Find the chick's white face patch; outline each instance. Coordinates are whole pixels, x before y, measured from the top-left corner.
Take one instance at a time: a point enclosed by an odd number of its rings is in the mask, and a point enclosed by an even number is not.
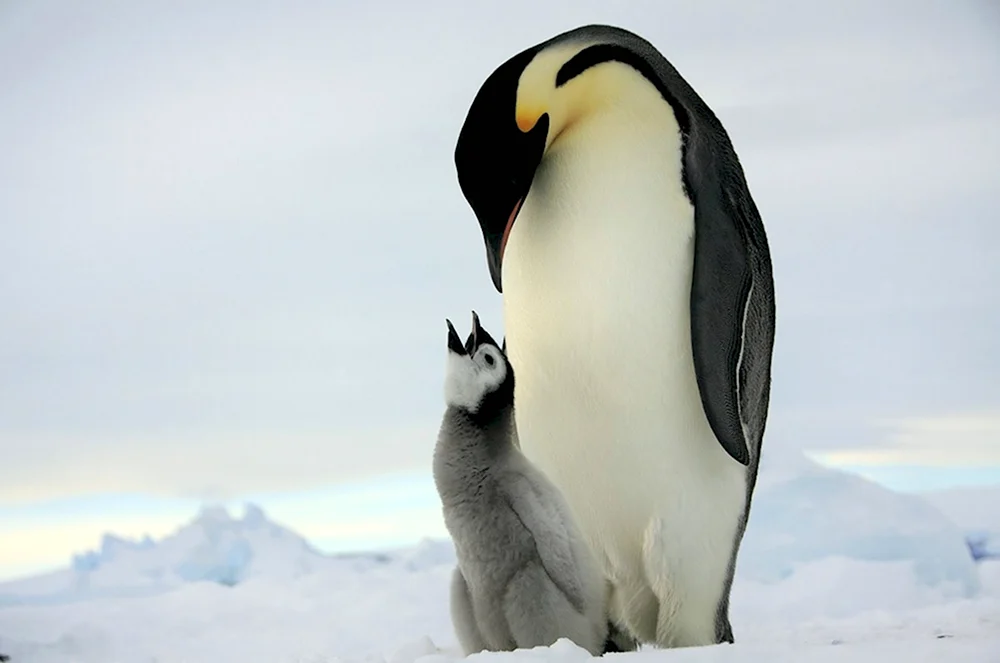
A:
[[[445,382],[445,398],[447,406],[458,407],[475,412],[485,395],[497,389],[506,379],[507,367],[499,349],[489,345],[484,345],[479,348],[473,356],[461,355],[448,351]]]

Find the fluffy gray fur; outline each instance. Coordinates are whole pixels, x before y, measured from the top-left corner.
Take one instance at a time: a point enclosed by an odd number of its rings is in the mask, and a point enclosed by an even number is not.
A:
[[[458,564],[451,581],[451,615],[458,639],[466,655],[481,651],[503,651],[549,645],[565,637],[597,656],[602,653],[606,638],[605,581],[561,494],[540,470],[533,466],[515,446],[516,434],[513,421],[513,371],[502,352],[474,318],[474,330],[463,351],[459,344],[449,341],[449,374],[461,372],[466,383],[477,385],[485,392],[447,405],[434,455],[433,472],[446,524],[456,546]],[[467,380],[470,371],[484,379]],[[494,364],[483,360],[488,351]]]

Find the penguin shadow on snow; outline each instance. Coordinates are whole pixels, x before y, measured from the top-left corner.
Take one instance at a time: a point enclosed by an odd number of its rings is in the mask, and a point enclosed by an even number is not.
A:
[[[457,560],[450,587],[450,614],[460,646],[466,655],[483,651],[504,651],[550,645],[564,637],[595,655],[634,648],[607,621],[605,579],[557,487],[517,449],[514,419],[514,371],[503,349],[482,326],[474,311],[472,330],[464,343],[449,320],[445,388],[446,407],[433,457],[433,474],[446,526],[455,544]]]

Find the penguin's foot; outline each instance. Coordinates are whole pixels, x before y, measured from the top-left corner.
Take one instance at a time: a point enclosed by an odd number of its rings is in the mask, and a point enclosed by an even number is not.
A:
[[[620,653],[634,651],[637,649],[639,644],[637,640],[612,622],[608,623],[608,634],[606,638],[603,650],[603,654],[612,653]]]

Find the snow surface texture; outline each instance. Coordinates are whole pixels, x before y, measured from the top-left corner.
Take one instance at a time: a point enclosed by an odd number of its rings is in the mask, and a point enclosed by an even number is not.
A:
[[[13,663],[171,661],[215,662],[372,660],[390,663],[446,663],[460,657],[448,614],[448,582],[455,555],[450,542],[427,541],[401,552],[329,557],[314,550],[300,536],[267,520],[259,508],[249,506],[243,519],[233,519],[223,509],[205,509],[195,521],[160,541],[131,542],[107,536],[99,550],[76,556],[69,570],[0,585],[0,653],[11,655]],[[920,498],[894,494],[866,481],[798,459],[764,467],[732,596],[732,618],[737,645],[620,655],[631,659],[668,658],[672,661],[925,661],[1000,662],[1000,561],[972,562],[959,528]],[[510,654],[481,654],[520,663],[526,660],[571,661],[589,658],[585,651],[565,641],[546,648]]]

